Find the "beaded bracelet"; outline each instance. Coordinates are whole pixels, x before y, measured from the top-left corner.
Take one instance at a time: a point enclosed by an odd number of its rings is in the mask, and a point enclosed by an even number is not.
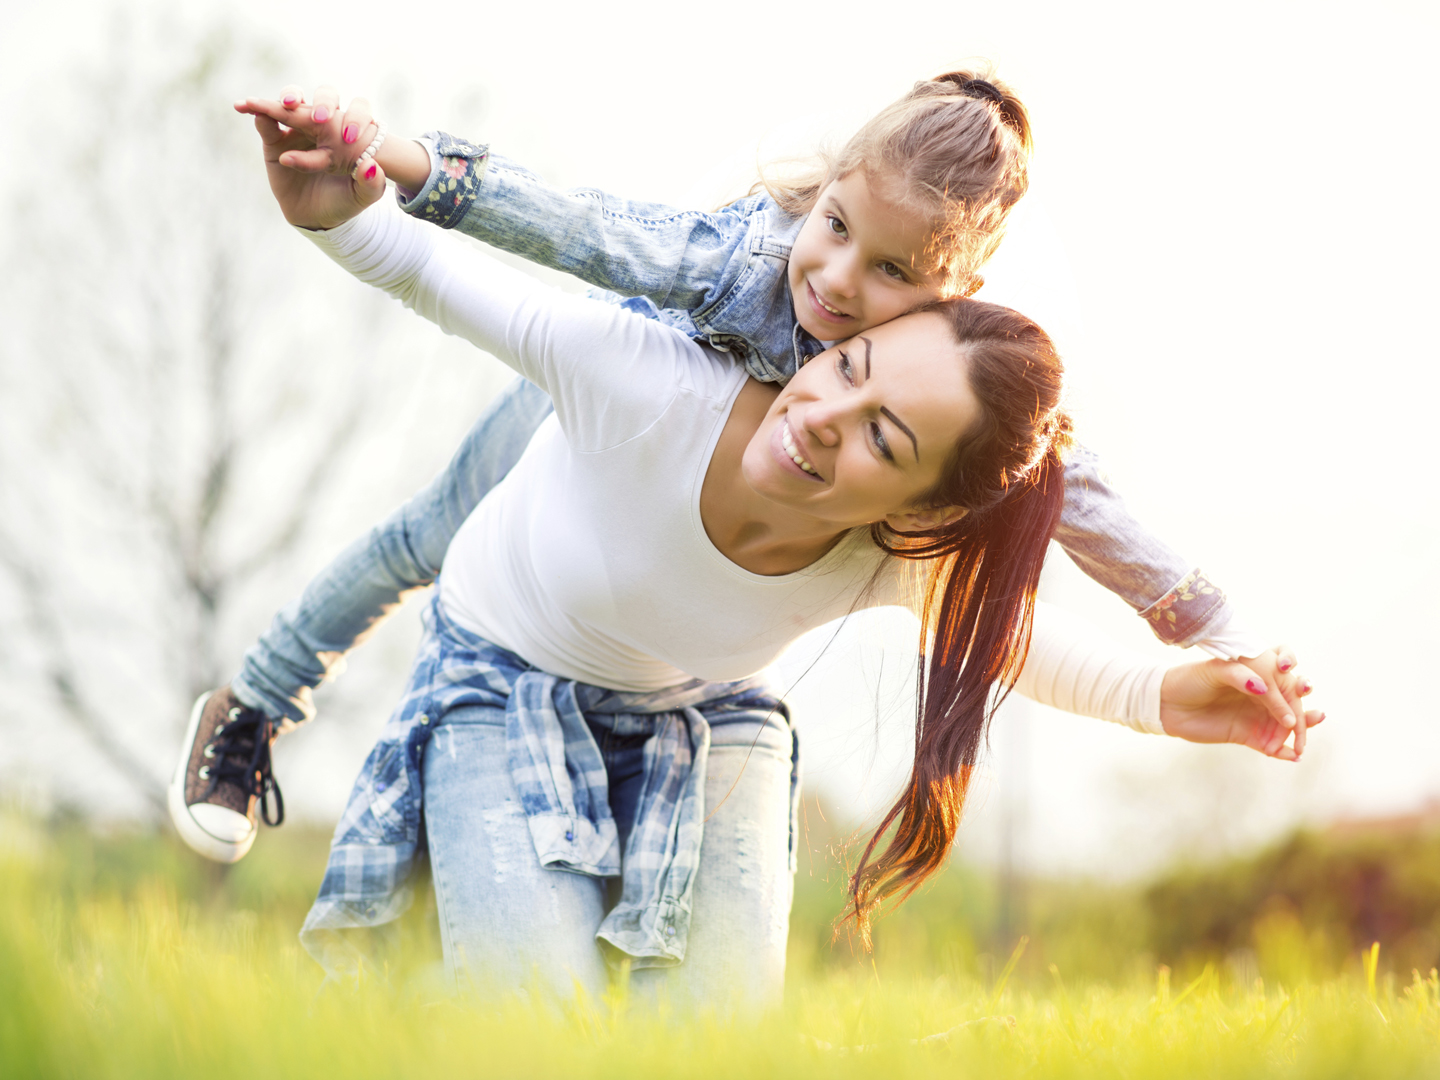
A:
[[[352,177],[358,178],[362,166],[368,159],[372,160],[383,144],[385,140],[387,132],[382,122],[375,120],[377,131],[376,136],[366,149],[361,153],[352,170]]]

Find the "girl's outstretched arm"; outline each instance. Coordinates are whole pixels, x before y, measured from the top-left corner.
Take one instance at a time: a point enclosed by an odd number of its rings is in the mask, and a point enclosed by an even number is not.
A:
[[[495,247],[576,276],[594,286],[633,297],[647,297],[659,307],[689,312],[703,322],[706,314],[722,307],[754,255],[775,257],[782,266],[789,253],[789,242],[771,234],[795,223],[768,205],[757,222],[752,199],[715,212],[680,210],[663,204],[622,199],[593,189],[558,190],[512,162],[489,153],[486,147],[436,132],[426,137],[426,145],[389,133],[373,159],[402,190],[404,210],[444,228],[456,228]],[[235,106],[240,111],[267,117],[310,139],[312,145],[285,154],[283,167],[347,177],[378,131],[367,101],[355,98],[342,114],[334,88],[320,87],[309,105],[300,89],[289,86],[279,99],[249,98]]]

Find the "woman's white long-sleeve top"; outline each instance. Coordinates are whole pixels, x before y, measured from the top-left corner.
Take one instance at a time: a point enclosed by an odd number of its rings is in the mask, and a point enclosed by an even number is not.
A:
[[[337,229],[307,235],[356,276],[387,291],[447,332],[470,340],[549,392],[556,407],[510,475],[483,500],[452,540],[441,581],[441,601],[455,621],[545,670],[571,679],[621,690],[651,691],[690,680],[737,680],[762,670],[802,633],[864,607],[893,603],[916,609],[918,563],[885,558],[858,529],[816,563],[796,573],[772,576],[752,574],[730,561],[712,544],[701,522],[699,499],[708,463],[746,374],[729,356],[628,311],[541,285],[440,231],[402,215],[384,201]],[[1084,641],[1042,611],[1021,691],[1051,704],[1157,731],[1162,668]]]

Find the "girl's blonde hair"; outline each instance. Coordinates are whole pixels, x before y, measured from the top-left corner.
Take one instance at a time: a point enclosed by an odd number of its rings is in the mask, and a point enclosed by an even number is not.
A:
[[[885,196],[907,207],[914,207],[933,219],[932,238],[924,255],[928,270],[941,272],[948,295],[970,295],[984,282],[978,271],[998,247],[1009,211],[1027,189],[1032,140],[1028,111],[1010,88],[986,74],[957,70],[920,83],[865,124],[837,154],[823,153],[811,167],[782,180],[766,174],[760,183],[783,210],[798,217],[811,211],[825,185],[863,168],[869,178],[888,184]]]

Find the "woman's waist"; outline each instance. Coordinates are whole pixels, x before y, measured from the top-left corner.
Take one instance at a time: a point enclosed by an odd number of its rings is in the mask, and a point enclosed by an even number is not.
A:
[[[483,677],[493,684],[497,674],[506,694],[524,675],[565,683],[573,690],[583,711],[588,715],[615,714],[636,715],[668,712],[688,708],[774,708],[780,697],[765,672],[741,671],[733,678],[711,679],[695,677],[670,664],[582,627],[566,626],[565,648],[556,649],[538,628],[526,625],[530,619],[509,619],[496,626],[448,602],[443,577],[428,619],[442,655],[469,654],[493,671]]]

